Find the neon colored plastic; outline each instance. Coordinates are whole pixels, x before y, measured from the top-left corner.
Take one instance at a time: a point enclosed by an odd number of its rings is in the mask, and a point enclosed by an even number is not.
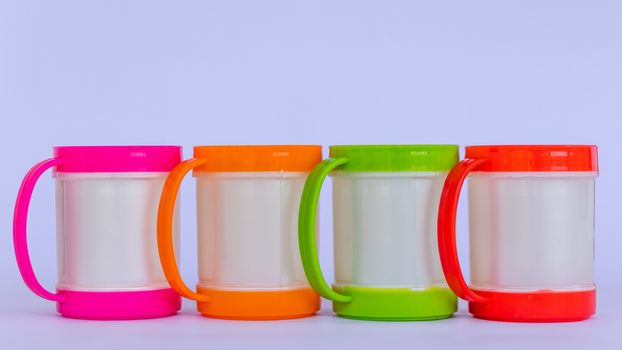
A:
[[[471,248],[483,249],[487,246],[475,235],[491,232],[514,234],[507,225],[517,221],[533,220],[538,223],[544,222],[531,217],[515,218],[507,216],[529,213],[525,206],[536,206],[535,213],[541,213],[539,199],[533,194],[545,193],[543,200],[548,208],[566,200],[593,200],[593,181],[590,190],[590,182],[598,168],[595,146],[467,146],[467,156],[474,156],[458,163],[450,172],[445,182],[439,207],[438,226],[438,244],[443,271],[449,286],[457,296],[470,302],[469,310],[475,317],[492,320],[520,322],[553,322],[574,321],[589,318],[595,311],[595,293],[592,280],[577,286],[576,279],[568,279],[565,274],[549,272],[548,276],[555,276],[555,282],[547,282],[546,274],[534,274],[540,278],[535,281],[521,269],[517,270],[517,259],[510,260],[511,270],[503,265],[495,265],[497,270],[494,279],[484,278],[476,279],[477,283],[489,283],[487,289],[469,287],[464,279],[458,258],[456,242],[456,214],[461,188],[470,172],[476,172],[472,181],[479,181],[470,188],[470,205],[490,205],[491,199],[495,204],[494,208],[471,207]],[[577,211],[581,212],[581,226],[591,223],[589,206],[569,204],[556,215],[574,216]],[[471,263],[473,281],[478,277],[474,272],[476,267],[488,275],[490,257],[481,264],[478,255]],[[492,229],[487,222],[499,211],[503,216],[497,218]],[[589,278],[590,274],[581,271],[579,277],[581,282]],[[571,247],[584,247],[591,252],[589,246],[580,241]],[[493,257],[500,252],[483,252],[478,254],[489,254]],[[589,254],[580,254],[582,261],[589,258]],[[555,235],[549,238],[549,242],[560,239]],[[546,220],[546,227],[552,227],[552,221]],[[554,186],[549,195],[546,186]],[[532,226],[518,226],[524,231]],[[495,249],[500,249],[502,243],[500,239]],[[540,266],[545,272],[551,266]],[[495,198],[489,199],[490,193],[496,193]],[[509,244],[505,235],[504,247]],[[521,241],[519,248],[528,244]],[[529,246],[532,251],[540,247]],[[532,198],[536,201],[524,202]],[[549,230],[542,233],[556,232]]]
[[[64,300],[57,304],[57,310],[63,317],[94,320],[127,320],[157,318],[175,315],[181,307],[181,301],[178,295],[171,288],[157,290],[112,292],[92,292],[65,290],[58,290],[58,295]]]
[[[310,174],[305,185],[300,205],[299,216],[299,245],[301,257],[306,276],[311,286],[323,297],[333,301],[342,302],[348,302],[352,301],[352,297],[335,292],[326,281],[322,273],[318,255],[316,234],[317,212],[319,196],[323,182],[330,172],[348,162],[347,158],[340,158],[334,159],[330,158],[321,162]]]
[[[442,267],[448,284],[453,291],[458,297],[468,301],[477,302],[486,302],[485,298],[472,291],[468,286],[463,276],[459,261],[457,252],[456,233],[456,216],[459,196],[464,182],[468,173],[487,161],[485,159],[465,159],[457,164],[450,172],[447,177],[441,197],[439,208],[438,225],[438,244]]]
[[[55,158],[63,159],[63,162],[57,166],[56,171],[67,173],[90,173],[113,172],[168,172],[176,166],[181,160],[181,147],[177,146],[66,146],[62,147],[55,147],[54,152]]]
[[[330,158],[348,158],[350,162],[341,167],[339,171],[364,172],[397,172],[438,171],[449,171],[458,160],[458,147],[455,145],[367,145],[341,146],[330,146]]]
[[[172,288],[183,297],[200,302],[207,302],[210,298],[206,295],[197,293],[191,290],[183,281],[178,268],[173,242],[172,230],[174,209],[180,185],[185,175],[192,170],[207,163],[207,159],[191,159],[184,161],[171,171],[164,186],[159,205],[157,226],[158,236],[158,248],[161,264],[166,277]]]
[[[487,302],[483,303],[469,303],[469,312],[478,318],[490,320],[513,322],[569,322],[586,320],[596,312],[596,290],[580,291],[546,291],[517,293],[486,291],[476,290],[477,294],[486,298]]]
[[[58,158],[52,158],[39,163],[32,168],[26,175],[23,180],[17,196],[14,213],[13,232],[14,249],[19,270],[26,285],[37,295],[45,299],[58,302],[62,302],[64,298],[60,295],[47,291],[40,283],[37,279],[34,272],[28,251],[26,230],[27,226],[28,210],[33,191],[37,181],[44,172],[48,169],[62,164],[63,160]]]
[[[415,204],[411,208],[431,207],[436,193],[440,194],[444,173],[458,161],[458,146],[409,146],[331,146],[330,153],[333,157],[322,161],[310,174],[305,185],[299,211],[299,243],[302,262],[309,283],[322,296],[333,301],[333,309],[338,316],[367,320],[431,320],[449,317],[456,311],[457,299],[450,290],[442,287],[442,273],[433,266],[410,270],[398,276],[401,272],[387,270],[380,274],[377,264],[390,266],[395,262],[387,258],[387,249],[394,253],[391,245],[380,250],[372,248],[369,241],[361,242],[366,248],[359,247],[358,256],[338,256],[341,244],[351,245],[367,238],[378,239],[378,227],[386,227],[391,230],[390,225],[401,225],[402,214],[393,215],[373,206],[360,206],[361,200],[373,198],[386,203],[389,208],[406,200]],[[322,185],[327,176],[333,172],[333,196],[335,224],[335,234],[346,234],[345,238],[335,238],[336,272],[337,283],[331,288],[325,279],[321,270],[317,250],[317,208]],[[357,224],[352,225],[352,215],[371,215],[376,217],[360,217],[372,230],[351,231]],[[429,215],[424,212],[416,212],[420,226],[412,226],[418,234],[425,236],[427,232],[423,223]],[[399,229],[387,232],[387,237],[406,237]],[[345,272],[340,270],[340,263],[349,266],[351,261],[356,267]],[[419,236],[414,234],[407,237],[418,242]],[[408,252],[401,258],[410,259],[412,252]],[[418,195],[419,199],[411,198],[408,194]],[[434,275],[439,275],[439,282],[434,281]],[[346,277],[341,280],[337,278],[340,273]],[[351,234],[359,239],[352,239]]]
[[[342,317],[365,320],[392,321],[420,321],[444,319],[452,316],[457,311],[457,301],[455,296],[449,288],[430,288],[422,290],[415,290],[408,288],[383,288],[352,286],[334,287],[336,291],[352,298],[351,302],[333,302],[333,311]]]
[[[210,161],[202,166],[194,170],[197,172],[265,172],[276,171],[299,172],[308,172],[322,159],[321,146],[305,145],[262,145],[258,146],[198,146],[194,148],[194,158],[210,159]]]
[[[115,181],[112,177],[122,178],[126,175],[116,173],[133,173],[126,176],[132,181],[138,181],[144,176],[151,181],[157,174],[144,174],[166,171],[172,167],[175,160],[180,158],[181,148],[173,146],[147,146],[109,147],[55,147],[55,157],[39,163],[30,169],[23,180],[18,193],[15,205],[13,227],[14,249],[19,270],[27,286],[37,295],[45,299],[57,302],[57,309],[63,316],[90,319],[127,319],[161,317],[171,315],[179,311],[180,299],[172,290],[144,289],[139,292],[129,291],[121,285],[116,291],[114,285],[103,288],[84,282],[98,276],[87,276],[80,281],[81,285],[72,285],[67,288],[59,281],[57,294],[46,290],[37,279],[30,260],[27,243],[27,225],[29,204],[36,182],[47,169],[53,168],[57,178],[57,200],[60,216],[68,203],[79,205],[74,201],[85,199],[80,197],[81,189],[91,188],[90,178],[100,182]],[[75,228],[87,221],[73,220],[68,224],[63,216],[60,221],[59,232],[65,240],[64,229],[70,227]],[[86,266],[77,267],[68,260],[61,260],[65,265],[69,264],[74,271],[81,271],[80,278],[85,277]],[[68,198],[64,198],[66,182],[79,183],[72,187],[76,192],[69,192]],[[76,242],[67,242],[65,253],[81,245]],[[67,274],[62,269],[58,272],[64,277],[75,275]],[[60,255],[59,260],[67,257]]]
[[[484,172],[598,172],[597,151],[597,146],[589,145],[495,145],[491,146],[470,146],[466,147],[465,159],[487,159],[486,163],[479,166],[476,170]]]
[[[306,317],[314,315],[320,309],[320,300],[318,294],[310,288],[287,290],[250,291],[246,290],[228,290],[205,288],[198,286],[198,292],[202,295],[209,295],[210,301],[197,303],[197,310],[202,314],[208,317],[237,320],[274,320]]]
[[[171,287],[181,295],[197,302],[197,309],[205,316],[217,318],[255,320],[284,319],[311,316],[319,310],[319,297],[308,285],[301,272],[291,274],[279,269],[279,258],[275,272],[273,255],[267,256],[264,265],[250,249],[261,249],[246,239],[264,237],[259,243],[268,244],[266,253],[284,249],[287,245],[273,247],[271,242],[285,239],[276,237],[272,233],[295,232],[286,227],[296,216],[289,218],[290,202],[297,202],[307,171],[321,160],[321,146],[215,146],[195,148],[195,158],[183,162],[170,173],[163,190],[158,213],[158,244],[162,266]],[[179,188],[183,179],[192,169],[197,180],[197,199],[199,246],[199,281],[196,291],[191,290],[183,281],[178,268],[171,236],[172,217]],[[303,270],[295,265],[299,261],[297,248],[293,254],[285,254],[286,259],[293,259],[292,265],[284,265],[286,270]],[[211,218],[215,205],[218,209],[217,218]],[[214,247],[214,239],[225,246]],[[215,254],[210,254],[211,249],[219,249]],[[256,266],[247,266],[255,261]]]

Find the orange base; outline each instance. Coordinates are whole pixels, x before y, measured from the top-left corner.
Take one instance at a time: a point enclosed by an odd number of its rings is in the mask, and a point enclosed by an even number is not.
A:
[[[273,320],[299,318],[314,315],[320,308],[320,298],[311,288],[288,290],[260,291],[248,291],[213,289],[201,287],[197,287],[198,293],[208,295],[210,301],[197,303],[197,310],[205,316],[214,318],[238,320]]]

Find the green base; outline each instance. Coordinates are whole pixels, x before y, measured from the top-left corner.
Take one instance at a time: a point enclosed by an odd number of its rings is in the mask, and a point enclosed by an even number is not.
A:
[[[332,286],[337,293],[353,297],[351,302],[333,302],[333,310],[338,316],[353,319],[381,321],[420,321],[444,319],[452,316],[457,311],[457,299],[450,289],[444,288],[431,288],[423,290],[415,290],[407,288],[374,288],[355,286]]]

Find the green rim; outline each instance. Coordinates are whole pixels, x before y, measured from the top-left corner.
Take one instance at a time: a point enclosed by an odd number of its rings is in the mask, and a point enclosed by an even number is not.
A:
[[[356,286],[333,286],[334,290],[338,293],[351,297],[349,302],[333,301],[333,311],[340,317],[365,320],[386,321],[419,321],[445,319],[450,317],[457,311],[457,298],[450,289],[437,287],[420,290],[414,290],[407,288],[375,288]]]
[[[338,145],[340,146],[329,146],[331,158],[347,158],[349,161],[338,169],[340,171],[363,172],[387,172],[448,171],[459,161],[459,147],[456,145]]]

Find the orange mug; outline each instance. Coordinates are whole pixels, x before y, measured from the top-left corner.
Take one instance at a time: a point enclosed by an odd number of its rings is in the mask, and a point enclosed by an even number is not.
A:
[[[161,264],[166,277],[172,288],[184,297],[197,301],[197,308],[203,315],[214,318],[260,320],[297,318],[314,315],[320,308],[320,298],[307,283],[300,257],[297,236],[298,209],[307,175],[322,159],[321,146],[202,146],[194,148],[194,157],[179,164],[168,176],[161,197],[158,215],[158,244]],[[175,203],[182,178],[192,170],[197,182],[197,199],[199,279],[196,292],[187,287],[180,276],[175,255],[172,232]]]

